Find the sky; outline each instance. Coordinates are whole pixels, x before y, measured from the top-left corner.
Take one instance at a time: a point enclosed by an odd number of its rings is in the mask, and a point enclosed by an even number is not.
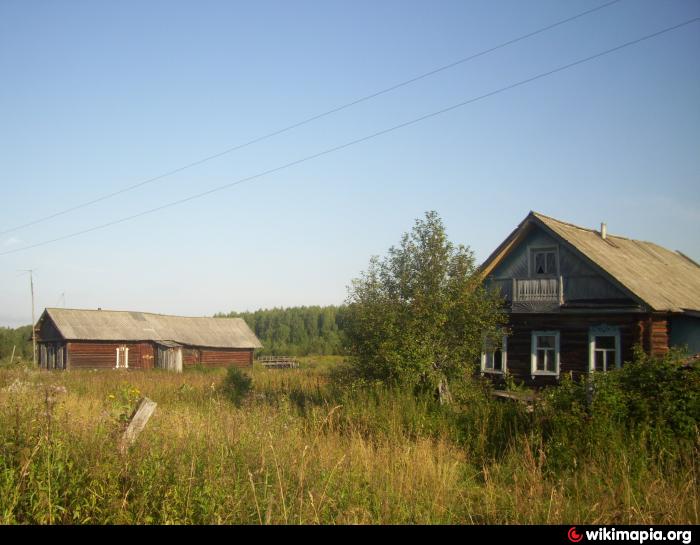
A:
[[[468,245],[481,263],[532,209],[592,229],[606,221],[609,233],[655,242],[700,261],[700,23],[693,24],[391,132],[190,201],[88,233],[25,250],[21,248],[108,223],[272,169],[494,91],[700,15],[698,0],[623,0],[588,15],[323,118],[95,204],[18,230],[13,228],[174,170],[603,4],[607,0],[493,0],[165,1],[0,1],[0,327],[31,323],[30,279],[23,269],[34,269],[37,317],[45,307],[124,309],[194,316],[271,307],[343,303],[351,280],[365,270],[372,255],[383,255],[428,209],[439,212],[451,241]]]

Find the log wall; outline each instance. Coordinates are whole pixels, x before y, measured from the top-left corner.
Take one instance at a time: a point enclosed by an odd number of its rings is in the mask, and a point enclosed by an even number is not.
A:
[[[632,359],[634,346],[641,344],[645,351],[654,355],[664,355],[668,349],[668,319],[667,315],[611,314],[595,314],[567,315],[559,313],[549,314],[512,314],[509,318],[510,334],[507,341],[507,367],[510,374],[531,383],[531,335],[533,331],[560,331],[560,375],[570,373],[576,377],[589,372],[589,328],[600,325],[617,326],[620,331],[621,359],[623,363]],[[555,383],[557,378],[539,376],[533,381],[537,384]]]
[[[227,367],[231,366],[240,367],[248,367],[253,365],[253,349],[222,349],[208,348],[200,350],[200,364],[209,367]]]

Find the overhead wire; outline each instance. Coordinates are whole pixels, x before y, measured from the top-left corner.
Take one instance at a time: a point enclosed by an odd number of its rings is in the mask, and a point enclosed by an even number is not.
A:
[[[291,167],[341,150],[440,115],[487,98],[530,83],[610,54],[617,51],[681,28],[700,21],[700,17],[696,17],[680,23],[646,35],[600,52],[560,66],[458,103],[356,139],[344,143],[264,171],[173,201],[124,217],[44,241],[0,253],[1,256],[23,251],[67,239],[129,221],[161,210],[188,202],[287,169]]]
[[[493,52],[540,34],[552,29],[609,7],[623,0],[612,0],[605,3],[496,45],[423,73],[419,75],[312,116],[284,127],[184,165],[167,171],[139,182],[49,214],[7,229],[0,231],[0,235],[11,233],[90,206],[144,186],[223,156],[282,134],[338,112],[388,93]]]

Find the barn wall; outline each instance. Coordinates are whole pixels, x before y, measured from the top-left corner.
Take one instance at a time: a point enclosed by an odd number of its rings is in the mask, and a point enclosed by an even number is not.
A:
[[[231,366],[240,367],[245,367],[252,366],[253,362],[253,349],[231,349],[203,348],[199,350],[200,359],[199,363],[204,366],[213,367],[227,367]]]
[[[639,322],[640,333],[644,350],[648,353],[655,356],[664,356],[668,351],[670,340],[668,315],[653,314],[648,316]]]
[[[192,366],[200,364],[200,350],[197,348],[191,348],[183,347],[183,366]]]
[[[127,342],[123,343],[113,342],[83,341],[72,341],[67,343],[68,359],[68,368],[75,369],[85,368],[89,369],[100,368],[115,368],[116,362],[116,351],[118,347],[125,346],[129,348],[129,368],[140,369],[148,369],[154,367],[154,350],[151,342]]]
[[[116,362],[116,351],[118,347],[126,345],[129,349],[129,368],[136,369],[151,369],[155,367],[155,358],[156,354],[153,342],[128,342],[73,341],[66,343],[68,359],[68,368],[76,369],[115,368]],[[230,366],[243,367],[252,366],[253,360],[253,349],[228,349],[183,347],[183,366],[202,365],[212,367],[226,367]]]
[[[621,359],[623,363],[632,359],[634,346],[641,343],[647,352],[651,349],[654,355],[663,354],[668,348],[667,321],[665,316],[653,316],[634,314],[594,314],[576,315],[552,314],[514,314],[509,316],[509,325],[511,332],[507,341],[507,369],[513,375],[530,381],[531,343],[531,335],[533,331],[560,331],[560,375],[571,373],[576,377],[588,372],[589,358],[588,336],[590,327],[604,325],[620,327]],[[553,377],[537,377],[534,382],[541,384],[557,382]]]

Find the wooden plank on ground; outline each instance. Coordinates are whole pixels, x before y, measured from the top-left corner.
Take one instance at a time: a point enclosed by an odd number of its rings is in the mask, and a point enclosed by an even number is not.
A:
[[[498,390],[493,390],[492,395],[502,398],[514,400],[527,403],[531,403],[535,401],[536,397],[533,393],[521,392],[517,392]]]
[[[493,390],[492,395],[497,398],[514,401],[524,404],[526,412],[532,412],[534,409],[534,404],[537,398],[535,394],[524,392],[511,392],[499,390]]]
[[[131,417],[128,425],[120,441],[119,449],[123,452],[134,443],[136,439],[146,425],[148,421],[157,407],[157,403],[144,396],[137,405]]]

